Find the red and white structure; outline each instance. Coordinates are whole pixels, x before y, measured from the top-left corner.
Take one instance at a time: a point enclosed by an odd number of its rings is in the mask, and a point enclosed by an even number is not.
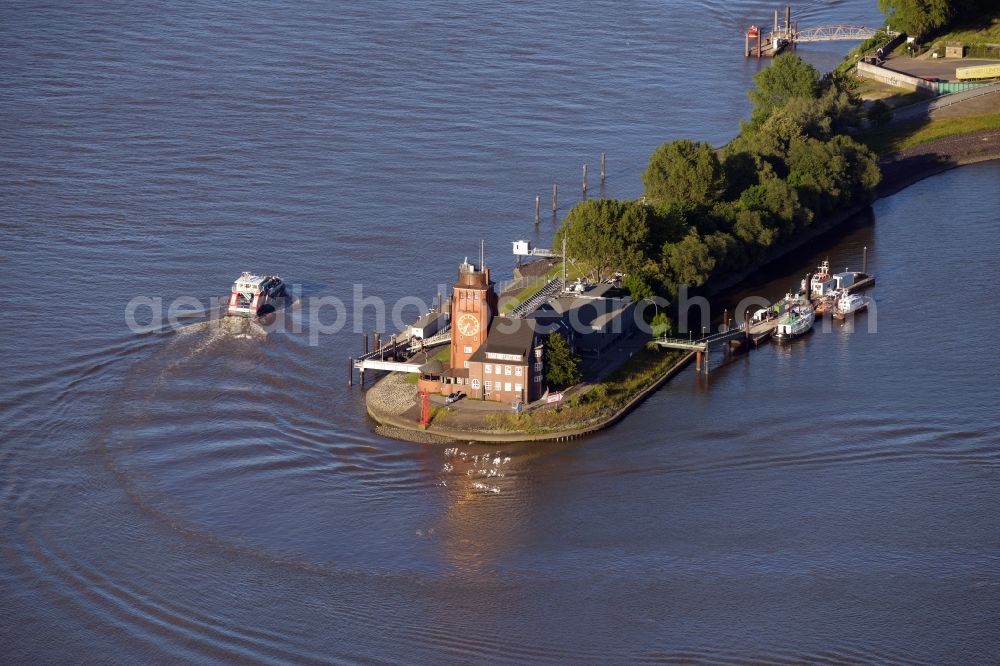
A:
[[[273,275],[260,276],[249,272],[243,272],[234,283],[228,305],[227,314],[235,316],[254,317],[267,313],[275,309],[275,302],[286,297],[285,284],[279,276]]]

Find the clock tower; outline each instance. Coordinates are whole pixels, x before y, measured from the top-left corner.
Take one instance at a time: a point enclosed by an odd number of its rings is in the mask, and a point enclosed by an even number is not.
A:
[[[498,299],[489,275],[489,269],[484,266],[476,266],[466,261],[459,266],[458,279],[454,286],[451,307],[451,367],[456,370],[466,368],[469,358],[486,340],[492,318],[496,316]]]

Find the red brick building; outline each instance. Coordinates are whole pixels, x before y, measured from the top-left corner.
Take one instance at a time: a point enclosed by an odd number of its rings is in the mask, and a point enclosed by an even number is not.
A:
[[[462,392],[470,398],[492,400],[514,404],[518,402],[528,403],[539,398],[544,391],[544,353],[540,337],[534,332],[534,322],[526,319],[513,319],[497,316],[498,299],[487,267],[470,264],[467,259],[459,268],[458,279],[453,288],[451,307],[451,333],[450,367],[443,370],[439,383],[427,372],[421,382],[421,388],[435,388],[443,393]]]

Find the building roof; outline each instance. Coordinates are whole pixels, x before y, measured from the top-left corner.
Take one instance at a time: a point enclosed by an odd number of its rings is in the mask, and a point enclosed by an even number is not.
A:
[[[486,353],[493,353],[517,355],[523,358],[528,358],[534,345],[535,337],[533,322],[526,319],[502,317],[497,316],[492,320],[486,341],[468,360],[481,362],[487,360]]]
[[[630,300],[626,298],[614,297],[609,295],[612,285],[596,285],[607,288],[596,290],[596,295],[589,292],[582,294],[568,294],[550,298],[527,316],[539,320],[549,320],[553,318],[565,318],[572,312],[572,323],[590,327],[597,320],[599,326],[606,322],[609,316],[614,316],[620,311],[629,305]]]
[[[444,373],[444,367],[442,362],[437,359],[431,359],[430,361],[420,366],[420,372],[425,375],[440,375]]]
[[[627,300],[622,299],[615,302],[615,307],[608,311],[598,314],[590,323],[591,328],[596,331],[602,330],[619,317],[631,312],[632,302]]]
[[[442,317],[446,316],[445,312],[430,312],[420,317],[412,326],[412,328],[423,328],[434,322],[436,320]]]

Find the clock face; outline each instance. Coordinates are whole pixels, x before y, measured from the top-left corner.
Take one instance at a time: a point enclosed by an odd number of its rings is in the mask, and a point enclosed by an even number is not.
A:
[[[467,336],[474,336],[478,334],[480,327],[478,318],[472,314],[464,314],[458,319],[457,328],[461,334]]]

